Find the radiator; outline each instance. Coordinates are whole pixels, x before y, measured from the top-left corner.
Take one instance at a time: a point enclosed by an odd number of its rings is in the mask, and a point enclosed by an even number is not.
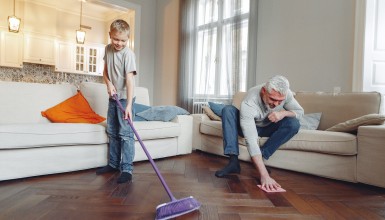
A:
[[[193,114],[198,114],[203,113],[203,111],[202,107],[204,106],[208,106],[207,102],[195,101],[193,103]]]

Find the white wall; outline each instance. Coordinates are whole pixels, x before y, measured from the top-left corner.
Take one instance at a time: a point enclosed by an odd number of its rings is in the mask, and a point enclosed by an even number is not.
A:
[[[13,15],[14,8],[13,5],[13,0],[0,0],[0,16],[1,14],[0,21],[0,28],[3,29],[8,30],[8,20],[7,20],[9,15]],[[20,18],[23,13],[23,10],[22,5],[20,2],[16,1],[15,4],[15,15]]]
[[[353,57],[354,50],[355,0],[259,0],[258,11],[258,38],[256,84],[263,83],[274,74],[283,74],[289,78],[293,90],[322,91],[333,91],[333,87],[341,87],[341,91],[346,92],[352,91]],[[179,0],[156,0],[156,4],[151,0],[152,4],[147,1],[141,6],[148,6],[150,10],[156,7],[155,24],[150,24],[156,26],[155,39],[155,57],[151,59],[142,58],[141,63],[142,68],[144,62],[149,65],[154,61],[153,75],[148,74],[153,80],[153,93],[154,105],[175,104],[177,99],[178,69]],[[147,17],[149,24],[152,14],[142,12],[142,16]],[[148,47],[148,56],[153,51]],[[145,41],[141,44],[150,47]],[[148,28],[142,24],[143,30]],[[152,85],[149,78],[148,86]],[[140,85],[144,85],[142,79]],[[146,30],[151,34],[151,30]]]
[[[179,0],[124,0],[141,6],[141,14],[140,65],[140,71],[137,73],[140,74],[139,86],[145,87],[149,89],[150,101],[152,105],[177,105],[178,74],[178,70],[179,26]]]
[[[79,18],[79,14],[75,14],[67,11],[63,11],[55,8],[51,5],[47,5],[37,4],[31,1],[20,2],[22,1],[16,1],[16,15],[22,19],[20,33],[29,33],[41,35],[45,37],[51,37],[63,40],[75,42],[75,30],[79,29],[80,22]],[[83,16],[83,24],[92,27],[92,30],[85,29],[86,33],[86,43],[106,43],[106,36],[107,30],[105,27],[105,22],[85,16]],[[0,0],[0,14],[2,15],[2,19],[0,19],[0,28],[6,30],[8,25],[7,20],[8,15],[13,14],[13,1],[7,0]]]
[[[154,78],[156,83],[154,85],[154,105],[177,105],[178,77],[179,45],[179,0],[157,0],[157,8],[156,6],[157,14],[156,25],[157,29],[156,34],[156,44],[155,73]]]
[[[343,91],[351,91],[352,87],[353,54],[354,42],[354,22],[355,0],[259,0],[259,4],[257,73],[256,78],[258,83],[263,82],[271,76],[277,73],[285,74],[291,82],[293,90],[324,91],[332,91],[334,86],[340,86]],[[139,85],[149,88],[151,103],[158,105],[174,104],[177,100],[178,66],[179,0],[107,0],[112,3],[124,2],[137,4],[141,6],[140,34],[140,67],[139,71],[140,77]],[[1,14],[8,15],[11,8],[0,8]],[[9,0],[0,0],[4,5],[8,6],[14,2]],[[6,21],[0,20],[0,26],[6,27]]]
[[[140,74],[139,86],[145,87],[149,89],[150,99],[150,103],[153,105],[154,95],[157,91],[154,92],[155,57],[156,47],[155,43],[156,35],[156,0],[118,0],[136,4],[140,5],[141,9],[140,32],[140,52],[139,57],[140,61],[138,74]],[[113,3],[114,1],[109,0]]]
[[[332,91],[335,86],[340,86],[342,91],[352,91],[352,76],[353,68],[355,5],[355,0],[259,0],[258,19],[258,32],[257,71],[256,75],[257,83],[261,83],[265,81],[271,76],[277,74],[282,74],[288,77],[294,90],[321,91]]]

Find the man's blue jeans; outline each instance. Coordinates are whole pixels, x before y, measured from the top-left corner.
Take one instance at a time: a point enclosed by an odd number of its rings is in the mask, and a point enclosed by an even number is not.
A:
[[[131,128],[126,120],[124,120],[124,116],[117,104],[115,100],[110,98],[109,100],[107,120],[107,132],[109,139],[109,165],[114,168],[119,169],[123,172],[127,172],[132,174],[133,168],[133,160],[135,155],[134,140],[134,134]],[[127,99],[121,99],[120,101],[123,107],[125,108],[127,104]]]
[[[298,119],[291,117],[286,117],[280,121],[276,123],[272,123],[265,127],[256,127],[257,132],[259,137],[270,137],[261,148],[263,158],[267,160],[281,145],[285,143],[289,140],[296,134],[297,134],[300,126]],[[244,137],[241,129],[240,124],[239,110],[235,107],[231,105],[223,107],[222,114],[222,126],[224,142],[224,155],[239,155],[238,135]]]

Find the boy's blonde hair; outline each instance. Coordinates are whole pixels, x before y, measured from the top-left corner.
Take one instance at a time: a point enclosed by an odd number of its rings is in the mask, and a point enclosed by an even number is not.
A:
[[[118,20],[113,21],[110,26],[110,32],[118,31],[119,32],[126,32],[129,37],[129,35],[130,27],[128,23],[125,21],[121,19],[116,19]]]

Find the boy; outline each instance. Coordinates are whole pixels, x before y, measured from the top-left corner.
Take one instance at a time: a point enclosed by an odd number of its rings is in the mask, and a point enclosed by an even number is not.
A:
[[[132,104],[134,89],[134,75],[136,75],[135,55],[127,46],[129,35],[129,26],[126,21],[118,19],[111,23],[109,35],[112,42],[105,47],[103,78],[107,86],[107,91],[110,97],[109,99],[107,119],[107,132],[109,139],[109,162],[107,166],[101,168],[96,171],[97,175],[109,172],[122,171],[116,183],[125,183],[132,180],[133,162],[135,152],[134,147],[134,134],[126,119],[132,120]],[[116,102],[112,97],[116,93],[125,109],[124,115],[120,110]]]

